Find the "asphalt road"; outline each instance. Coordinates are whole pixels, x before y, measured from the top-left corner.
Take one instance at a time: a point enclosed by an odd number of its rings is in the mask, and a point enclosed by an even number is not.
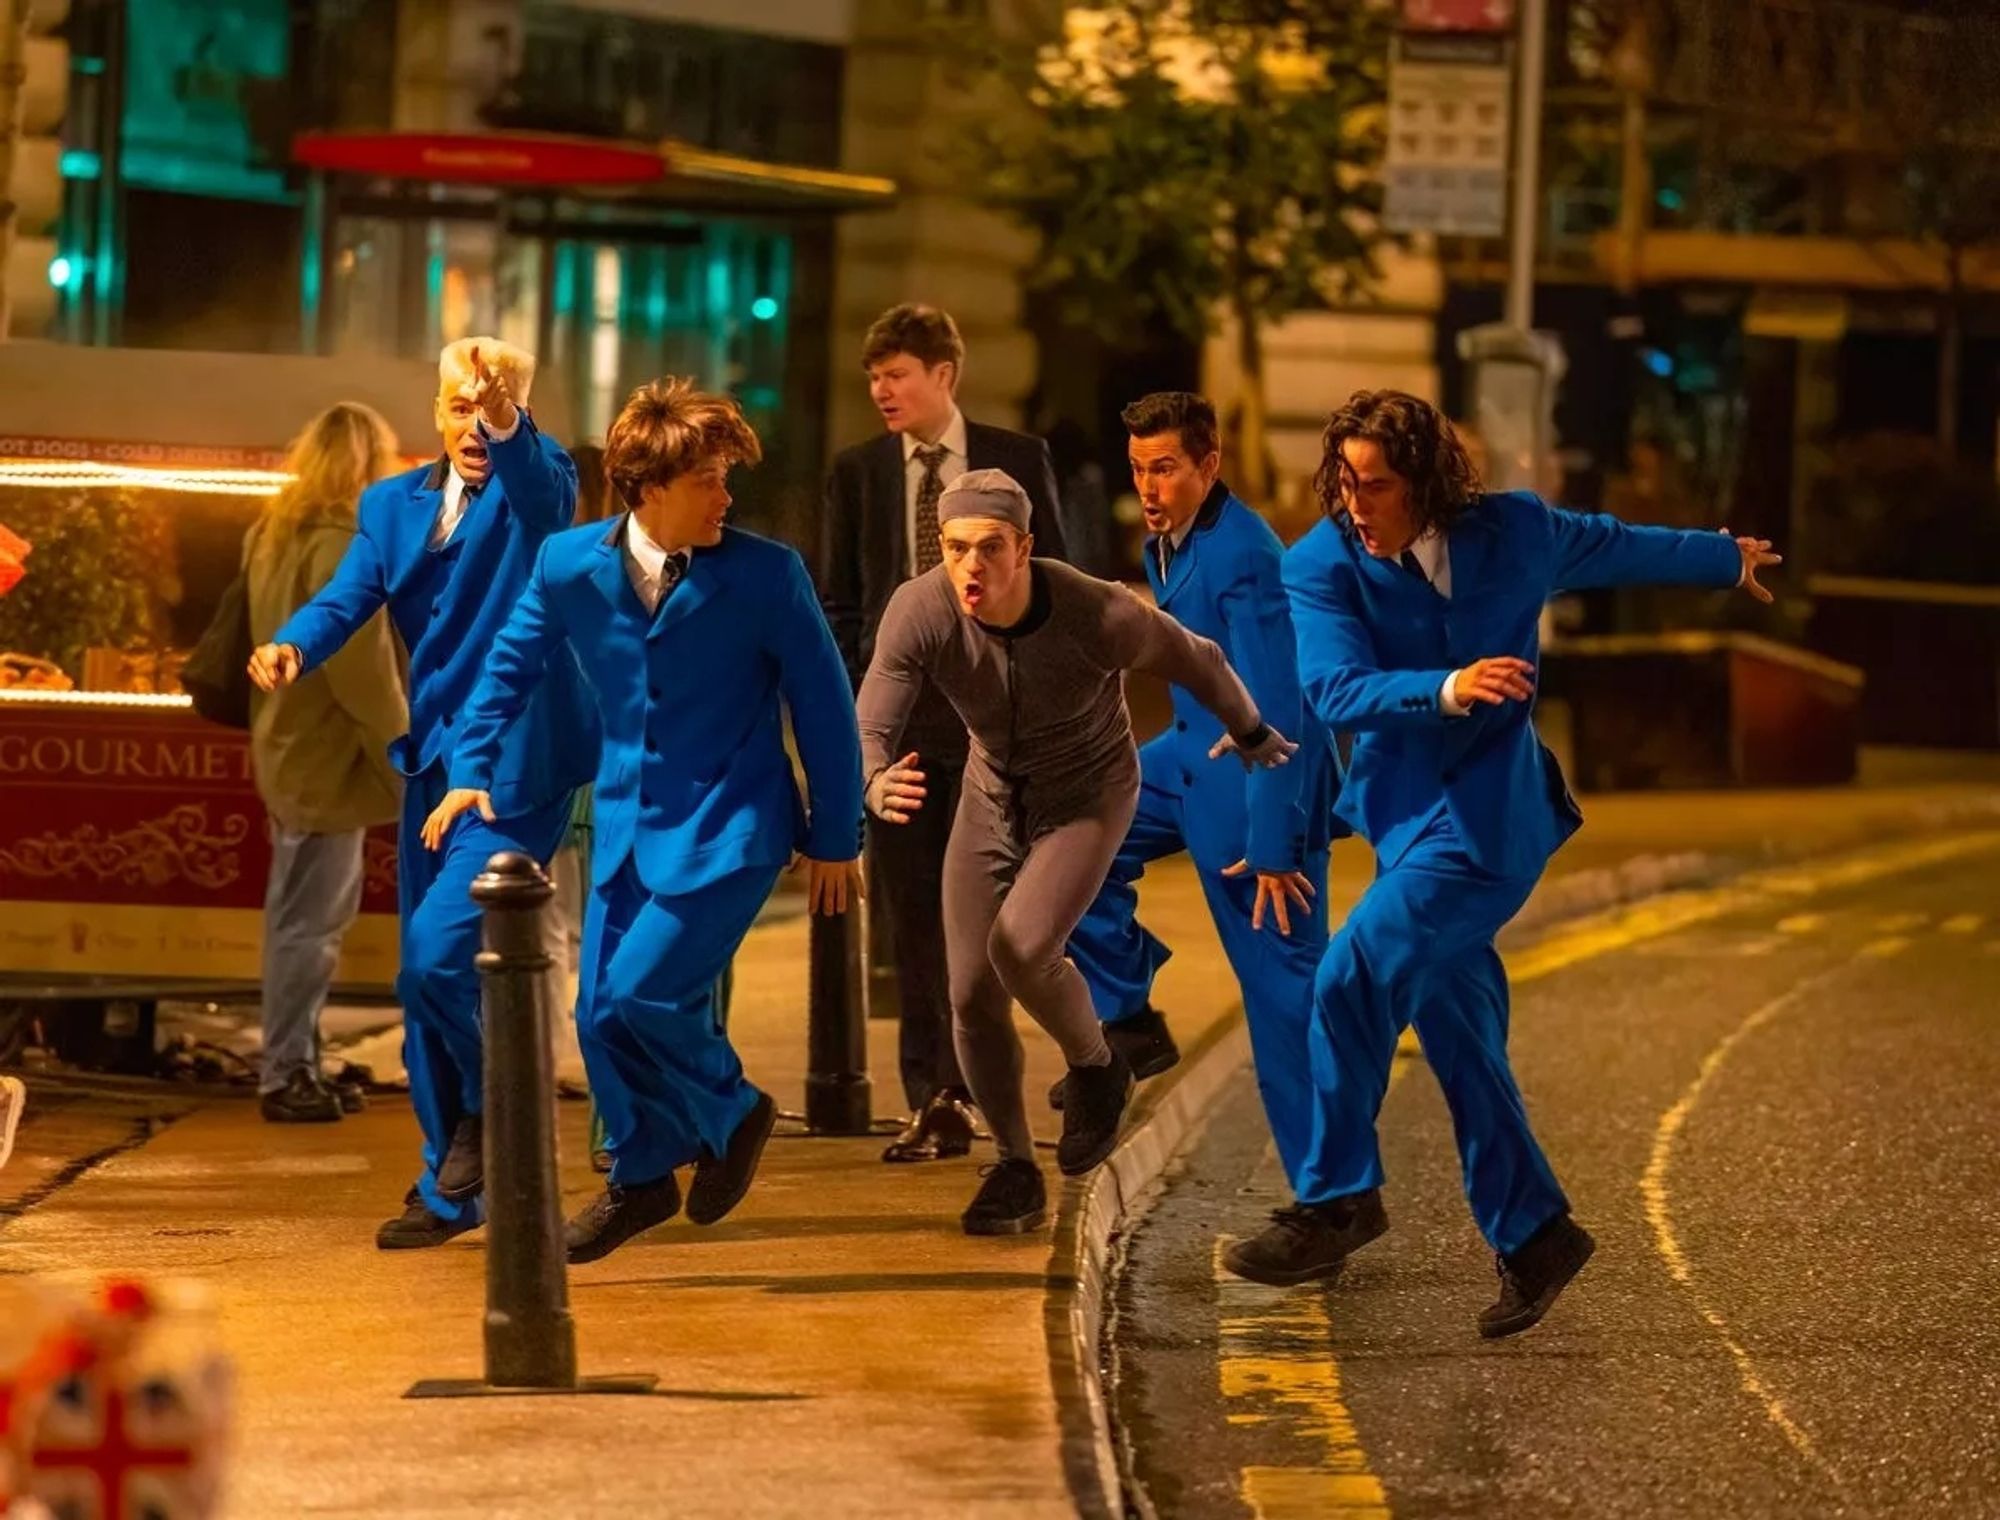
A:
[[[1774,874],[1515,949],[1514,1058],[1534,1121],[1599,1252],[1543,1325],[1511,1342],[1481,1343],[1472,1322],[1497,1282],[1461,1199],[1447,1111],[1419,1056],[1403,1057],[1381,1119],[1392,1229],[1331,1285],[1276,1291],[1228,1280],[1213,1262],[1218,1234],[1251,1231],[1285,1195],[1248,1081],[1239,1082],[1130,1246],[1113,1325],[1114,1402],[1132,1473],[1134,1510],[1171,1517],[1718,1516],[2000,1516],[2000,841],[1986,838]]]

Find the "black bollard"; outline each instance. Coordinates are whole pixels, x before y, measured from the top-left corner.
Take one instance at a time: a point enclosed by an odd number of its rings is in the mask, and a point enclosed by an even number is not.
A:
[[[869,1133],[872,1124],[866,1029],[868,994],[865,947],[867,910],[864,904],[851,904],[848,912],[835,916],[813,915],[810,927],[809,962],[809,1063],[806,1084],[806,1120],[809,1132],[825,1135],[859,1135]]]
[[[526,853],[494,853],[470,890],[483,910],[483,945],[474,963],[482,978],[484,1141],[487,1270],[483,1379],[424,1379],[407,1392],[411,1398],[456,1397],[517,1393],[647,1394],[656,1384],[653,1374],[624,1374],[578,1379],[574,1326],[567,1295],[566,1257],[557,1162],[556,1103],[547,972],[551,969],[540,921],[555,891],[543,869]]]
[[[475,963],[483,979],[485,1163],[488,1237],[485,1360],[487,1382],[498,1387],[573,1388],[577,1379],[574,1327],[568,1303],[561,1197],[556,1164],[555,1099],[546,975],[552,964],[543,947],[540,918],[553,896],[553,886],[535,861],[523,853],[494,854],[470,891],[484,911],[483,949]]]

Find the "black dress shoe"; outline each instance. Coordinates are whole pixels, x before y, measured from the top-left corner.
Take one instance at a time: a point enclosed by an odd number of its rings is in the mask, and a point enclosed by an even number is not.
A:
[[[565,1226],[566,1256],[571,1265],[599,1260],[634,1236],[670,1220],[681,1208],[681,1192],[673,1173],[656,1181],[628,1186],[612,1183]]]
[[[1348,1255],[1386,1232],[1388,1223],[1379,1190],[1371,1189],[1318,1204],[1294,1205],[1271,1212],[1271,1224],[1255,1237],[1233,1243],[1223,1253],[1223,1265],[1236,1276],[1271,1286],[1286,1286],[1338,1276]]]
[[[1047,1219],[1046,1190],[1042,1175],[1033,1162],[1023,1158],[1008,1158],[981,1169],[983,1181],[973,1201],[962,1214],[961,1223],[965,1234],[976,1236],[1017,1235],[1040,1229]]]
[[[302,1068],[291,1073],[284,1087],[262,1094],[260,1098],[260,1114],[265,1121],[275,1123],[321,1123],[338,1121],[343,1113],[338,1096],[309,1070]]]
[[[1522,1332],[1539,1322],[1571,1280],[1594,1253],[1595,1240],[1565,1212],[1543,1226],[1518,1252],[1495,1258],[1502,1286],[1498,1300],[1479,1315],[1479,1333],[1486,1338],[1498,1338]]]
[[[1139,1013],[1129,1018],[1103,1024],[1103,1032],[1108,1044],[1125,1059],[1138,1082],[1163,1073],[1179,1063],[1180,1052],[1162,1014],[1149,1003]],[[1063,1108],[1065,1079],[1060,1079],[1050,1088],[1049,1101],[1052,1109],[1059,1111]]]
[[[426,1248],[440,1245],[479,1226],[476,1220],[447,1221],[432,1213],[413,1188],[406,1197],[404,1214],[379,1226],[376,1238],[377,1249],[388,1250]]]
[[[1066,1080],[1063,1132],[1057,1147],[1058,1168],[1066,1177],[1083,1175],[1102,1163],[1117,1145],[1120,1124],[1134,1087],[1133,1073],[1114,1047],[1109,1063],[1100,1067],[1071,1067]]]
[[[439,1194],[454,1203],[470,1201],[483,1189],[483,1122],[478,1114],[463,1116],[456,1125],[448,1151],[437,1171],[436,1183]]]
[[[969,1092],[960,1086],[939,1088],[881,1155],[886,1163],[918,1163],[963,1156],[970,1152],[975,1127]]]
[[[741,1201],[750,1186],[776,1120],[775,1104],[769,1095],[760,1091],[755,1106],[732,1134],[722,1157],[705,1157],[698,1162],[688,1196],[687,1213],[692,1223],[706,1226],[719,1222]]]

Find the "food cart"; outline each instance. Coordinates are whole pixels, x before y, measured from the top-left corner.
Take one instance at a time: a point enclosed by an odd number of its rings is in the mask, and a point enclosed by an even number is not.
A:
[[[153,1011],[160,1000],[253,1001],[257,992],[269,848],[264,811],[251,777],[248,734],[197,717],[175,676],[237,569],[242,534],[277,485],[286,441],[314,413],[338,400],[361,400],[383,411],[413,454],[429,451],[434,370],[424,363],[110,350],[13,343],[0,348],[0,494],[0,572],[20,579],[0,597],[0,1061],[12,1057],[36,1023],[60,1055],[86,1065],[136,1071],[153,1068]],[[384,827],[368,837],[362,914],[345,941],[336,984],[347,994],[389,995],[396,969],[395,831]]]

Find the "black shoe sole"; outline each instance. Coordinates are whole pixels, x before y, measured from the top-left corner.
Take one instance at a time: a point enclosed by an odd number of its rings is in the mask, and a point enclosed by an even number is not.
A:
[[[777,1114],[775,1103],[766,1095],[761,1097],[759,1106],[765,1114],[765,1121],[744,1164],[741,1177],[729,1195],[718,1201],[701,1199],[701,1175],[699,1167],[688,1196],[687,1216],[692,1223],[703,1227],[719,1223],[743,1200],[754,1180],[765,1148],[775,1127]],[[753,1123],[759,1110],[754,1109],[744,1122]]]
[[[996,1237],[1013,1236],[1036,1232],[1044,1227],[1047,1221],[1047,1211],[1044,1207],[1027,1214],[1004,1219],[961,1220],[963,1234],[976,1237]]]
[[[1595,1254],[1595,1240],[1586,1235],[1579,1253],[1567,1271],[1553,1281],[1520,1313],[1506,1320],[1490,1321],[1482,1317],[1478,1326],[1481,1338],[1498,1339],[1521,1333],[1532,1328],[1542,1320],[1568,1285]]]

